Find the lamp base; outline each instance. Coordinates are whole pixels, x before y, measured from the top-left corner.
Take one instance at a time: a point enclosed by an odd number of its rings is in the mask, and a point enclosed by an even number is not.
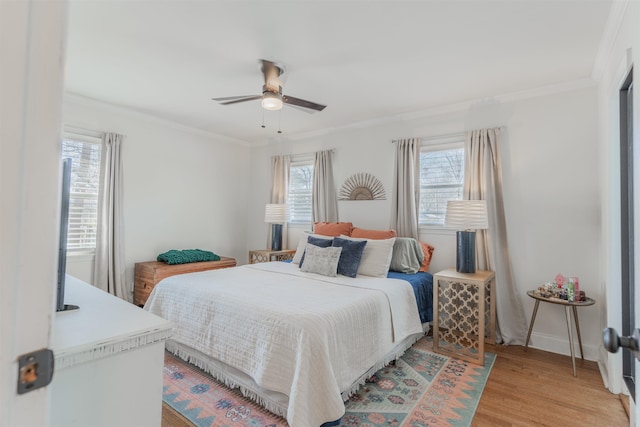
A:
[[[475,273],[476,271],[475,237],[476,233],[475,231],[457,231],[457,250],[456,271],[460,273]]]
[[[282,250],[282,231],[283,225],[274,223],[273,225],[272,223],[272,232],[271,249],[275,251],[279,251]]]

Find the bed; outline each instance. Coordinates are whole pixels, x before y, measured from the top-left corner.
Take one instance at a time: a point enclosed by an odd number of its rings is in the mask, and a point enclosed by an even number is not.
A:
[[[174,323],[174,335],[167,343],[167,350],[203,369],[231,387],[239,387],[243,393],[274,413],[284,416],[291,426],[317,426],[340,419],[344,413],[344,401],[352,394],[376,371],[398,357],[425,333],[423,324],[431,320],[432,278],[429,273],[408,274],[389,272],[389,277],[375,277],[360,275],[349,277],[339,275],[332,277],[304,271],[294,263],[270,262],[168,277],[155,287],[144,308]]]

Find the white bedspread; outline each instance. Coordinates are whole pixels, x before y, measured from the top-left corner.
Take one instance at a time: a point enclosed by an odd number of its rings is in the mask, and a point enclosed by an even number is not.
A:
[[[377,364],[397,343],[414,334],[422,334],[413,288],[403,280],[363,277],[351,278],[340,276],[333,278],[300,271],[295,264],[273,262],[173,276],[163,280],[155,287],[144,308],[173,322],[175,326],[173,340],[199,351],[236,368],[252,377],[260,387],[282,393],[289,397],[286,418],[292,427],[317,427],[326,422],[340,419],[345,410],[341,393],[347,391],[368,370]]]

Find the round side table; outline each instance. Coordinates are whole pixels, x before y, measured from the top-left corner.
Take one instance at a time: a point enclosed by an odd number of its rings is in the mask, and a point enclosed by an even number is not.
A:
[[[576,371],[573,335],[571,325],[571,314],[573,314],[579,346],[581,358],[584,359],[579,324],[577,308],[581,307],[594,305],[596,301],[592,298],[588,298],[584,301],[568,301],[551,297],[544,297],[535,291],[528,291],[527,295],[535,300],[535,304],[532,315],[525,345],[525,350],[527,349],[536,317],[540,301],[564,306],[568,333],[573,370],[573,375],[577,376]]]

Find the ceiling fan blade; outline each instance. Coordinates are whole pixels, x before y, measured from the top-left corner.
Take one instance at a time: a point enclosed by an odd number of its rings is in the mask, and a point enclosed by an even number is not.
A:
[[[256,95],[254,96],[246,97],[242,97],[238,99],[231,100],[222,102],[219,103],[222,105],[228,105],[243,102],[260,99],[262,99],[263,95]]]
[[[250,98],[252,98],[256,96],[261,96],[259,95],[246,95],[242,96],[237,96],[225,97],[213,98],[211,99],[220,102],[235,100]]]
[[[283,101],[284,103],[309,109],[317,111],[322,111],[326,106],[309,101],[297,98],[290,96],[283,96]]]

